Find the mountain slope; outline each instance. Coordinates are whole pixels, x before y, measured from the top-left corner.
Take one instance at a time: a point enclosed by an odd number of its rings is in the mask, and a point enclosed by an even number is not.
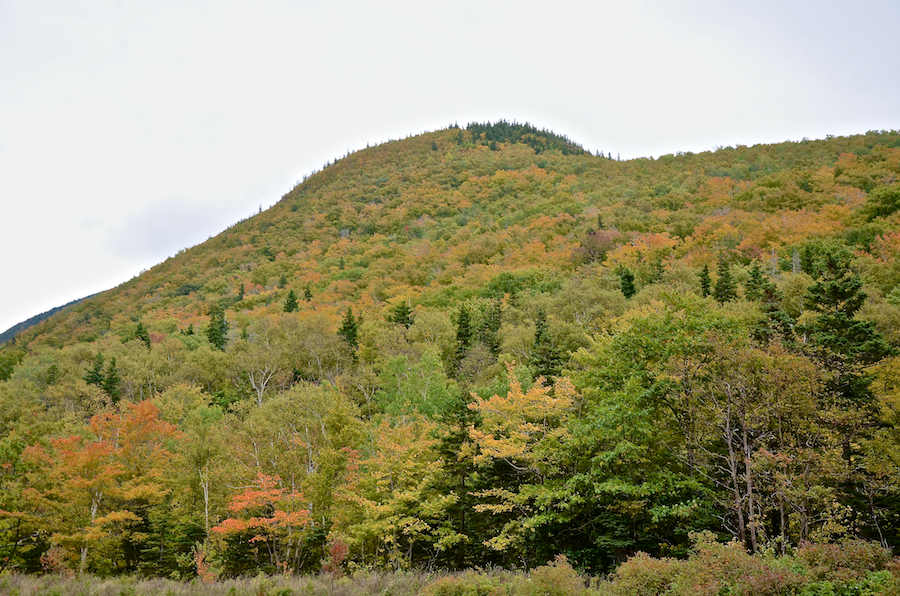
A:
[[[765,551],[767,543],[841,543],[821,551],[880,549],[852,537],[900,547],[900,417],[900,133],[892,132],[621,161],[588,154],[568,139],[529,126],[501,123],[443,130],[369,148],[329,164],[285,195],[277,204],[119,286],[54,314],[0,349],[0,562],[19,571],[68,570],[189,578],[317,571],[345,556],[355,568],[535,566],[563,553],[581,569],[604,573],[640,550],[656,556],[682,556],[713,536],[734,539],[751,552]]]

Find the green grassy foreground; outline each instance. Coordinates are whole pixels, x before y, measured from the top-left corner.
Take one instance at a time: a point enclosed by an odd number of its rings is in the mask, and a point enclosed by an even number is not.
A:
[[[695,536],[695,547],[689,559],[655,558],[639,552],[606,578],[594,578],[581,575],[561,555],[553,562],[530,571],[478,570],[449,574],[403,571],[391,573],[362,572],[340,578],[326,573],[315,576],[261,576],[204,583],[200,581],[184,582],[162,579],[139,579],[124,577],[105,579],[89,575],[77,576],[51,575],[40,576],[12,575],[0,576],[0,596],[141,596],[148,595],[185,596],[369,596],[646,596],[851,596],[900,595],[900,558],[892,558],[890,551],[870,542],[854,540],[836,544],[807,544],[787,554],[777,555],[772,551],[751,555],[735,543],[717,543],[710,534]]]

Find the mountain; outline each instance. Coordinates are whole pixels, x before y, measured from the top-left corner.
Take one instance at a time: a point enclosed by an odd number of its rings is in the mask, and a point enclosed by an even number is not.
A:
[[[90,297],[17,334],[0,351],[0,538],[9,566],[28,571],[50,561],[61,569],[190,577],[211,565],[220,575],[318,570],[325,550],[361,567],[530,565],[564,554],[584,570],[605,571],[639,550],[665,556],[687,554],[695,531],[734,537],[755,553],[771,540],[828,542],[851,536],[892,544],[900,539],[896,405],[900,327],[900,133],[895,131],[621,161],[585,151],[569,138],[525,124],[501,122],[456,127],[389,142],[344,156],[308,177],[273,206],[109,291]]]
[[[56,307],[32,317],[11,327],[2,333],[0,333],[0,345],[11,339],[21,332],[31,327],[55,314],[60,311],[68,307],[79,303],[84,300],[93,297],[93,295],[87,297],[75,300],[58,307]]]

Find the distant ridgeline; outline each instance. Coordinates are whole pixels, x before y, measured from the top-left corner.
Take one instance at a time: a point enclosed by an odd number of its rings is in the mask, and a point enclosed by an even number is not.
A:
[[[501,120],[496,123],[482,123],[472,122],[467,125],[466,130],[471,134],[473,139],[481,139],[491,146],[492,150],[497,150],[497,143],[522,143],[528,145],[538,154],[554,149],[558,150],[564,155],[580,155],[586,153],[583,147],[566,137],[544,129],[538,129],[527,122],[523,124]]]
[[[64,305],[56,307],[37,315],[17,324],[0,334],[0,346],[16,336],[20,332],[33,326],[45,320],[66,308],[80,303],[97,295],[95,294],[72,301]]]

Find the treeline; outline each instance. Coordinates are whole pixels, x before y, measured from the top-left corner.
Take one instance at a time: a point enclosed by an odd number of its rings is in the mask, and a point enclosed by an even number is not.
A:
[[[896,133],[647,161],[617,162],[512,144],[459,146],[451,130],[361,152],[339,162],[273,208],[102,296],[86,301],[28,331],[0,352],[0,565],[7,571],[81,570],[106,575],[131,573],[182,578],[369,568],[537,567],[561,555],[584,572],[603,574],[641,551],[657,557],[685,557],[696,548],[696,532],[736,541],[750,553],[790,553],[798,546],[864,540],[889,549],[900,541],[899,406],[900,248],[893,191],[900,164]],[[701,173],[762,163],[742,181]]]

